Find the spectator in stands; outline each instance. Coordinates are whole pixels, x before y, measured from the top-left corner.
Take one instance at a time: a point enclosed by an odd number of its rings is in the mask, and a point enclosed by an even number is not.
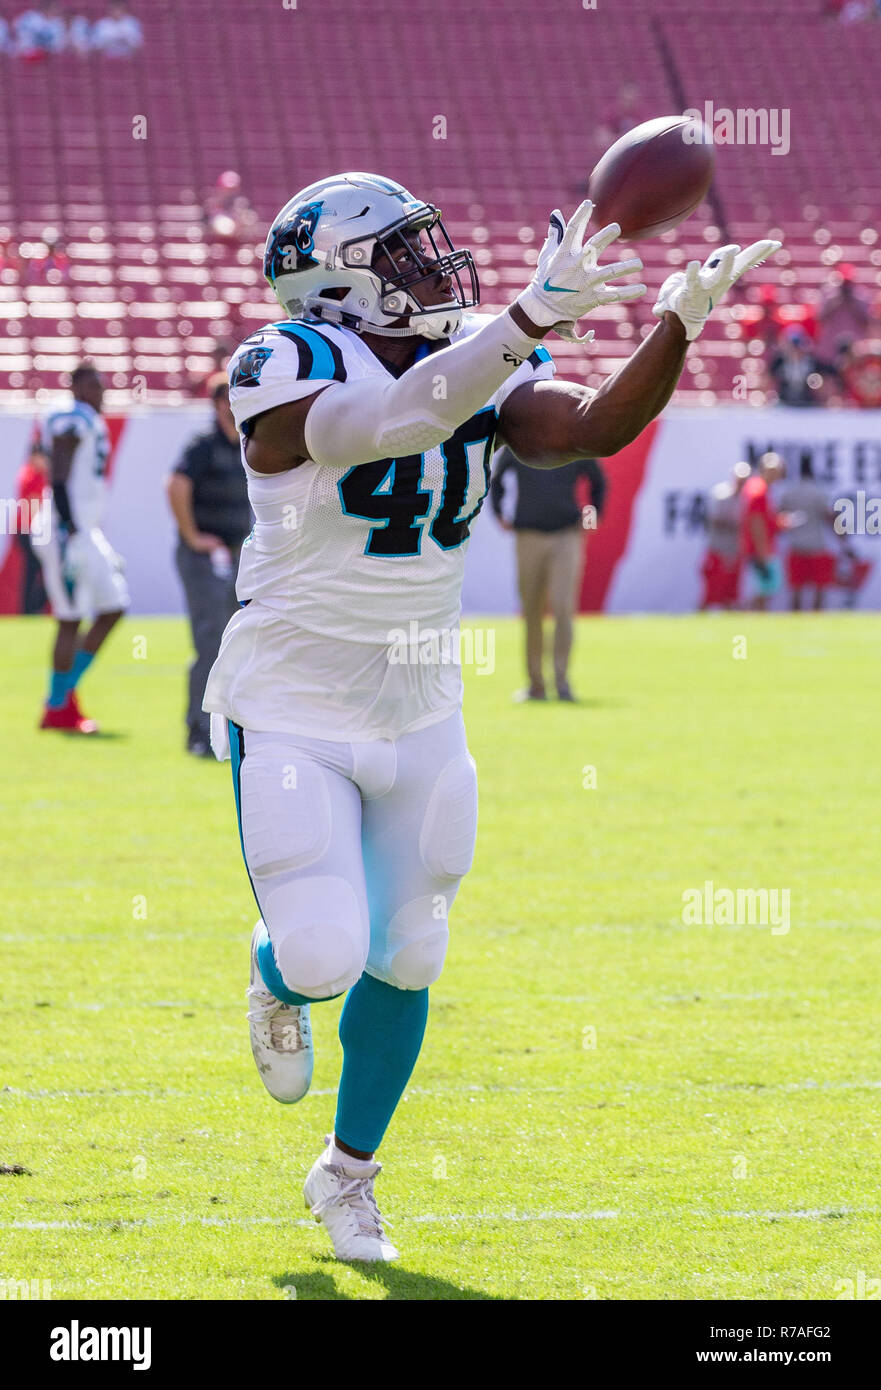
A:
[[[881,340],[866,340],[858,344],[844,346],[837,357],[836,362],[842,384],[842,398],[840,404],[875,409],[881,408]]]
[[[614,102],[603,114],[599,123],[594,129],[593,139],[596,149],[597,157],[622,135],[637,125],[644,119],[639,110],[639,89],[635,84],[627,82],[620,86]],[[587,179],[577,184],[582,196],[586,196]]]
[[[866,332],[871,317],[868,302],[855,287],[853,265],[842,264],[832,274],[822,296],[818,312],[819,328],[817,342],[817,353],[823,360],[833,361],[842,347],[849,347]]]
[[[822,403],[821,389],[824,383],[824,375],[837,380],[838,375],[837,368],[832,364],[821,361],[812,351],[808,337],[803,327],[792,323],[781,332],[778,350],[769,365],[769,372],[778,395],[779,404],[803,407],[815,406]]]
[[[639,112],[639,89],[634,83],[623,83],[619,89],[615,105],[607,114],[605,123],[610,131],[613,140],[616,140],[640,123],[641,119]]]
[[[235,170],[227,170],[219,176],[214,188],[207,196],[203,205],[207,229],[218,240],[230,242],[242,241],[252,234],[256,223],[256,213],[245,195],[241,192],[241,177]]]
[[[128,5],[120,2],[110,4],[108,15],[97,21],[91,33],[92,48],[111,58],[126,58],[131,56],[143,45],[143,32],[140,23],[129,11]]]
[[[784,325],[777,302],[777,291],[774,285],[767,284],[760,287],[759,294],[759,316],[752,322],[747,322],[744,336],[748,339],[759,339],[763,344],[766,355],[771,355],[776,351],[780,334]]]
[[[11,240],[11,234],[9,228],[0,228],[0,283],[9,283],[19,277],[21,269],[21,260],[18,250]]]
[[[6,19],[0,14],[0,52],[8,52],[12,51],[12,41],[10,28]]]
[[[813,609],[818,612],[824,605],[825,593],[835,580],[835,557],[828,544],[834,533],[832,529],[835,514],[824,491],[815,480],[810,452],[805,450],[800,457],[798,478],[783,485],[778,499],[780,508],[790,516],[787,576],[791,592],[792,610],[799,611],[804,607],[808,589],[813,589]]]
[[[57,229],[47,228],[43,234],[43,242],[46,248],[46,255],[31,258],[28,264],[27,277],[27,284],[56,284],[70,282],[70,261],[64,250]]]
[[[68,26],[68,47],[81,55],[87,54],[92,49],[92,24],[87,18],[81,15],[76,15],[70,19]]]
[[[217,655],[225,625],[237,607],[235,581],[241,547],[252,525],[245,474],[241,464],[239,441],[229,402],[229,389],[226,374],[215,375],[211,395],[215,417],[213,427],[193,440],[167,481],[167,495],[179,532],[176,560],[189,612],[196,657],[189,670],[186,750],[197,756],[210,757],[210,718],[201,708],[207,677]]]
[[[735,467],[730,479],[714,486],[711,490],[707,507],[707,547],[701,570],[704,586],[699,611],[705,611],[711,607],[734,608],[738,600],[742,561],[740,541],[741,525],[741,506],[740,495],[751,470],[747,462],[739,462]]]
[[[575,700],[567,677],[573,637],[573,623],[585,555],[586,532],[601,518],[607,483],[602,468],[594,459],[585,459],[545,471],[525,466],[506,448],[499,452],[490,487],[490,504],[504,529],[516,532],[518,580],[526,633],[526,661],[529,684],[520,699],[546,700],[543,665],[544,649],[544,613],[548,606],[554,619],[553,662],[557,698],[570,702]],[[503,516],[504,477],[510,470],[517,481],[517,500],[512,522]],[[590,511],[583,510],[575,496],[576,483],[585,477],[590,493]]]
[[[50,54],[63,51],[67,41],[66,25],[59,4],[50,2],[30,9],[17,16],[14,22],[17,55],[28,61],[40,60]]]

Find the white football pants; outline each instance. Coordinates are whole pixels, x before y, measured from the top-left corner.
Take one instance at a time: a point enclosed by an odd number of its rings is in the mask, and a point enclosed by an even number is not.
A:
[[[468,749],[460,711],[440,722],[397,739],[350,743],[231,728],[233,766],[236,777],[243,850],[256,897],[284,984],[292,991],[311,999],[331,998],[352,986],[364,971],[398,988],[420,991],[440,975],[448,939],[448,915],[460,882],[472,862],[477,822],[476,769]]]

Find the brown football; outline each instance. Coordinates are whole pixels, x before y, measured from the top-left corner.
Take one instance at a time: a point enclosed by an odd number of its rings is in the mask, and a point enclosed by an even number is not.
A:
[[[689,216],[706,196],[713,176],[715,157],[712,139],[701,121],[681,116],[653,118],[624,134],[607,150],[591,173],[587,195],[596,203],[592,220],[598,228],[612,222],[620,223],[622,240],[637,240],[654,237],[676,226]]]

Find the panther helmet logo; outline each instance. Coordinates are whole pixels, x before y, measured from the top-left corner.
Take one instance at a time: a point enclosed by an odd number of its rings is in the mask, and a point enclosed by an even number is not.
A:
[[[323,206],[322,200],[297,207],[289,218],[278,228],[266,253],[263,272],[270,280],[281,274],[311,268],[318,264],[312,253],[314,249],[314,234]]]

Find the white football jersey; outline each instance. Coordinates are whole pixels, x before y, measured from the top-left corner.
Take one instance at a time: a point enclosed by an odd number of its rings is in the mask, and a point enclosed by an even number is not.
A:
[[[54,439],[71,431],[76,433],[78,442],[73,455],[67,489],[73,520],[78,529],[87,530],[101,525],[106,507],[107,488],[106,471],[110,450],[109,432],[102,415],[86,402],[74,400],[70,405],[52,411],[45,420],[43,426],[43,446],[49,453]]]
[[[308,462],[277,476],[256,474],[243,459],[255,525],[242,550],[236,593],[245,606],[230,622],[207,686],[205,707],[251,729],[298,732],[338,739],[389,737],[446,716],[461,700],[461,670],[446,663],[397,663],[388,654],[402,633],[452,633],[458,626],[462,580],[470,529],[487,493],[500,407],[508,394],[525,381],[553,376],[551,356],[542,346],[517,368],[486,406],[462,424],[446,442],[426,452],[346,467]],[[330,384],[372,377],[387,381],[390,372],[353,331],[309,319],[269,324],[240,345],[229,364],[231,408],[243,437],[257,415]],[[477,331],[484,318],[468,314],[455,338]]]

